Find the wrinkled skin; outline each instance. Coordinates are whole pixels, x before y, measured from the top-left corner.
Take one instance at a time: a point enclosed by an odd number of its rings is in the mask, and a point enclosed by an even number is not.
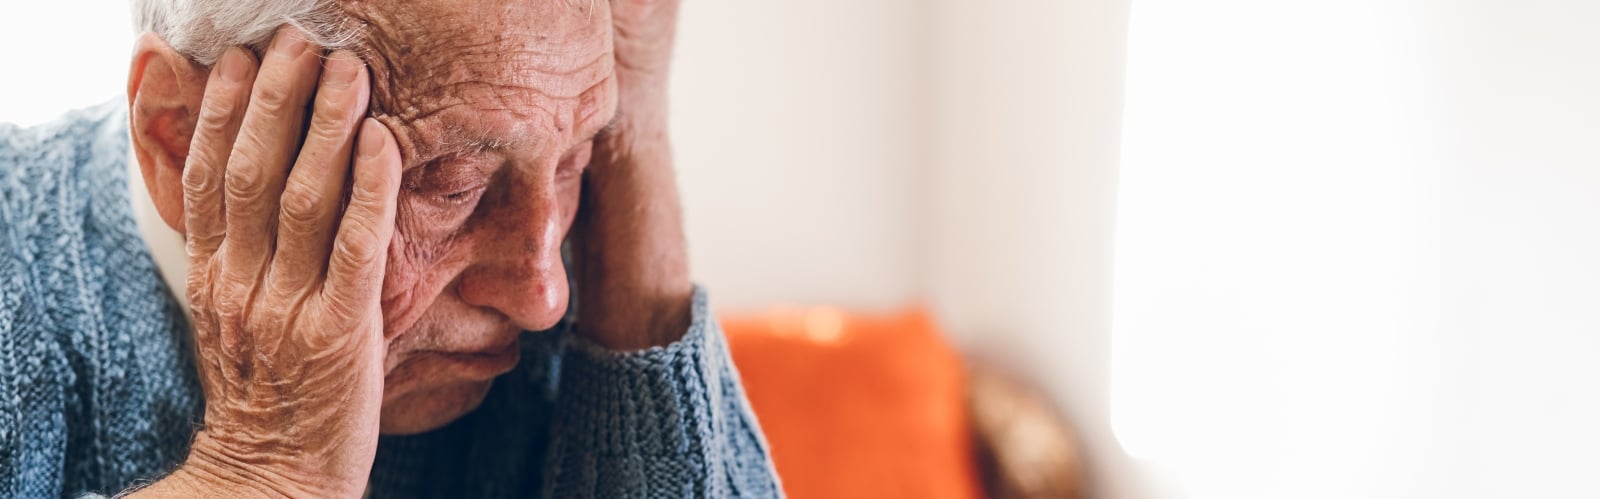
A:
[[[242,48],[230,48],[216,68],[198,68],[151,34],[141,37],[130,74],[130,114],[135,152],[161,218],[186,234],[190,259],[188,290],[207,405],[204,424],[183,467],[138,494],[145,496],[358,496],[364,487],[379,432],[415,433],[442,426],[477,407],[495,377],[515,367],[518,334],[550,328],[563,316],[569,296],[559,245],[571,233],[582,300],[579,336],[606,348],[632,350],[675,342],[687,330],[690,289],[666,128],[665,81],[677,3],[672,0],[441,2],[348,2],[346,12],[365,27],[359,48],[328,53],[296,41],[304,36],[286,27],[258,60]]]
[[[383,431],[409,433],[438,427],[477,406],[493,379],[516,362],[515,341],[519,331],[549,329],[564,315],[569,296],[559,248],[578,211],[582,172],[589,162],[594,138],[615,115],[617,96],[612,49],[610,8],[606,2],[473,2],[373,2],[348,5],[351,15],[368,25],[367,57],[373,72],[373,115],[395,133],[401,148],[405,175],[383,293],[385,329],[392,336],[386,359]]]

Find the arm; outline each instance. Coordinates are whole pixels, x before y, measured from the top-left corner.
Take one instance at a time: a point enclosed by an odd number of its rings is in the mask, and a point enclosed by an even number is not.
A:
[[[676,497],[782,497],[778,480],[768,455],[767,445],[746,400],[720,328],[710,313],[704,290],[696,288],[689,306],[690,324],[681,339],[670,344],[632,352],[617,352],[579,337],[565,354],[550,449],[546,459],[544,498],[633,497],[647,494]]]
[[[705,291],[691,285],[667,125],[667,70],[678,2],[674,0],[616,0],[612,1],[619,115],[611,131],[599,140],[585,182],[583,201],[574,235],[579,289],[577,338],[564,355],[544,482],[546,497],[628,497],[644,495],[680,497],[778,497],[782,495],[763,437],[745,398],[722,333],[710,312]]]

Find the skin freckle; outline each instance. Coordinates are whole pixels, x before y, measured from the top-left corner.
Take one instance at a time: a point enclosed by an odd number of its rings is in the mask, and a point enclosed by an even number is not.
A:
[[[367,60],[373,84],[368,113],[393,132],[402,158],[403,183],[395,221],[396,239],[385,278],[383,307],[387,332],[393,333],[385,366],[398,376],[385,385],[385,408],[454,403],[479,384],[463,383],[460,389],[440,388],[458,380],[449,373],[420,373],[403,365],[426,350],[480,344],[516,333],[506,316],[467,296],[477,280],[480,298],[486,278],[555,279],[541,286],[559,295],[540,299],[554,304],[567,301],[559,247],[571,225],[580,192],[575,176],[558,174],[564,158],[589,156],[570,153],[585,146],[615,112],[617,96],[609,7],[606,2],[510,2],[467,0],[457,2],[382,3],[346,2],[345,10],[365,27],[358,52]],[[385,413],[386,426],[412,428],[429,426],[406,415]],[[483,191],[458,199],[441,199],[480,185]],[[539,329],[549,324],[524,324]]]

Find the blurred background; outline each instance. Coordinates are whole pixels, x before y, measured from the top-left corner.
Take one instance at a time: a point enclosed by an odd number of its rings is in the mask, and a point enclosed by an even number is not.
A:
[[[1010,497],[1229,498],[1600,497],[1600,297],[1600,29],[1600,3],[1556,0],[1241,0],[763,1],[685,0],[675,69],[673,127],[695,274],[727,319],[735,353],[791,496],[909,496],[930,497],[921,486],[966,498],[968,476],[982,478],[989,495]],[[126,3],[108,0],[10,3],[0,11],[0,121],[36,124],[70,109],[121,98],[132,37]],[[815,427],[854,423],[873,439],[827,443]],[[822,483],[848,469],[876,471],[855,485]],[[939,451],[970,457],[927,459]]]

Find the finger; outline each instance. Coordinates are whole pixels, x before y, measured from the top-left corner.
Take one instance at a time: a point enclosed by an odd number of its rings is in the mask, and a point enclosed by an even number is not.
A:
[[[246,50],[235,47],[226,50],[211,72],[197,119],[183,174],[186,248],[192,261],[203,261],[213,254],[224,237],[223,198],[224,172],[248,102],[251,84],[256,75],[256,63]]]
[[[401,175],[401,160],[395,140],[384,126],[370,118],[365,120],[360,132],[349,201],[341,220],[328,263],[329,269],[323,293],[335,310],[347,319],[351,319],[378,303],[388,249],[394,230],[394,220]]]
[[[296,29],[287,27],[279,31],[261,65],[225,175],[225,221],[227,225],[223,253],[226,278],[256,282],[270,255],[273,231],[277,220],[278,202],[293,153],[298,150],[307,100],[313,91],[320,68],[319,51]]]
[[[315,99],[313,115],[302,147],[287,180],[280,202],[277,241],[270,278],[272,289],[282,292],[296,292],[321,282],[333,239],[357,129],[368,103],[369,87],[363,62],[350,51],[338,51],[327,58]]]
[[[258,71],[256,61],[246,50],[235,47],[226,50],[214,68],[207,84],[183,173],[185,212],[185,240],[191,263],[187,287],[190,305],[196,310],[209,310],[212,301],[210,284],[215,277],[215,265],[210,259],[225,238],[224,213],[224,187],[226,167],[249,100],[251,85]],[[221,324],[206,313],[193,314],[198,366],[205,382],[211,385],[212,395],[227,391],[238,378],[226,365],[227,360],[221,357],[222,343]]]

